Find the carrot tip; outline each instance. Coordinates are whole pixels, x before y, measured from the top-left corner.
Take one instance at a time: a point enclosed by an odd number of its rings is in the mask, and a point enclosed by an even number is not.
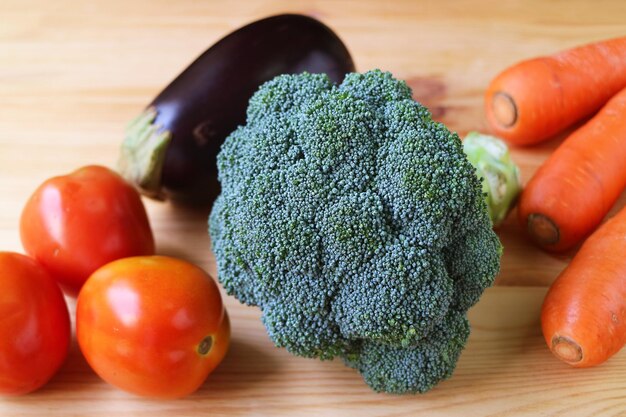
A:
[[[558,243],[560,238],[559,228],[557,226],[551,219],[542,214],[533,213],[528,216],[527,230],[530,235],[536,242],[542,245],[552,245]]]
[[[552,345],[551,349],[554,354],[560,359],[565,362],[571,364],[576,364],[580,362],[583,358],[583,354],[582,349],[579,344],[578,344],[569,338],[561,336],[554,336],[552,339]]]
[[[492,105],[493,114],[497,122],[503,127],[507,128],[511,127],[516,123],[518,116],[517,107],[514,100],[509,94],[499,91],[492,96],[491,107]]]

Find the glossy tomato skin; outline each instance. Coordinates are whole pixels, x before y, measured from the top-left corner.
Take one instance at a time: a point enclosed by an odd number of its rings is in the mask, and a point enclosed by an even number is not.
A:
[[[112,262],[96,271],[84,285],[78,297],[76,317],[77,337],[80,348],[93,370],[107,382],[131,393],[154,398],[179,398],[194,392],[221,361],[228,350],[230,337],[229,321],[217,286],[211,277],[198,267],[182,260],[161,256],[127,258]]]
[[[70,341],[70,321],[67,306],[60,289],[57,284],[37,262],[27,256],[10,252],[0,252],[0,395],[19,395],[31,392],[45,384],[59,369],[67,357]]]
[[[137,191],[119,175],[106,167],[98,166],[86,166],[67,175],[50,178],[41,185],[30,198],[23,210],[20,222],[20,235],[25,251],[44,266],[69,294],[76,295],[87,278],[99,267],[111,261],[125,257],[154,254],[154,241],[145,208]]]

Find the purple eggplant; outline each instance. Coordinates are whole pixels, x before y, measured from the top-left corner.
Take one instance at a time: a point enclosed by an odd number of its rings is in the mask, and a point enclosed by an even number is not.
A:
[[[346,73],[355,71],[354,64],[346,47],[333,31],[317,20],[303,15],[286,14],[266,18],[247,25],[227,35],[203,53],[162,91],[138,117],[128,126],[119,161],[120,172],[146,195],[160,199],[168,199],[191,203],[210,203],[219,193],[219,183],[217,179],[216,157],[224,140],[237,126],[245,123],[246,110],[249,99],[261,84],[280,74],[308,72],[313,73],[326,73],[333,82],[340,83]]]

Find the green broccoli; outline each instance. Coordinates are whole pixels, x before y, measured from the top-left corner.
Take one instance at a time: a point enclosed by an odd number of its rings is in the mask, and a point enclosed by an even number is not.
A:
[[[246,125],[238,128],[227,138],[217,159],[222,190],[210,214],[209,227],[220,280],[227,292],[246,304],[261,307],[264,324],[273,343],[297,355],[325,359],[339,357],[359,371],[374,390],[395,393],[425,392],[451,374],[470,333],[466,313],[493,281],[499,269],[501,245],[493,231],[481,189],[481,183],[465,154],[458,136],[432,120],[429,110],[412,99],[410,87],[379,70],[349,74],[340,86],[333,85],[325,75],[281,75],[262,85],[249,102]]]

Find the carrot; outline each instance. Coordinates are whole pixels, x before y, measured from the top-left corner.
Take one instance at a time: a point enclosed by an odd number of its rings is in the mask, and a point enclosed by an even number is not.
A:
[[[547,250],[557,252],[569,249],[579,242],[597,227],[626,187],[626,88],[615,96],[588,122],[570,135],[543,164],[529,182],[521,195],[518,208],[519,219],[535,243]]]
[[[626,86],[626,37],[621,37],[563,51],[554,55],[523,61],[505,70],[492,81],[485,94],[485,110],[488,123],[495,134],[516,145],[527,145],[540,142],[559,132],[568,126],[596,111],[612,96]]]
[[[562,360],[576,367],[586,367],[600,364],[617,352],[626,344],[626,207],[589,237],[568,266],[559,276],[549,290],[543,304],[541,314],[542,328],[545,339],[552,352]]]

